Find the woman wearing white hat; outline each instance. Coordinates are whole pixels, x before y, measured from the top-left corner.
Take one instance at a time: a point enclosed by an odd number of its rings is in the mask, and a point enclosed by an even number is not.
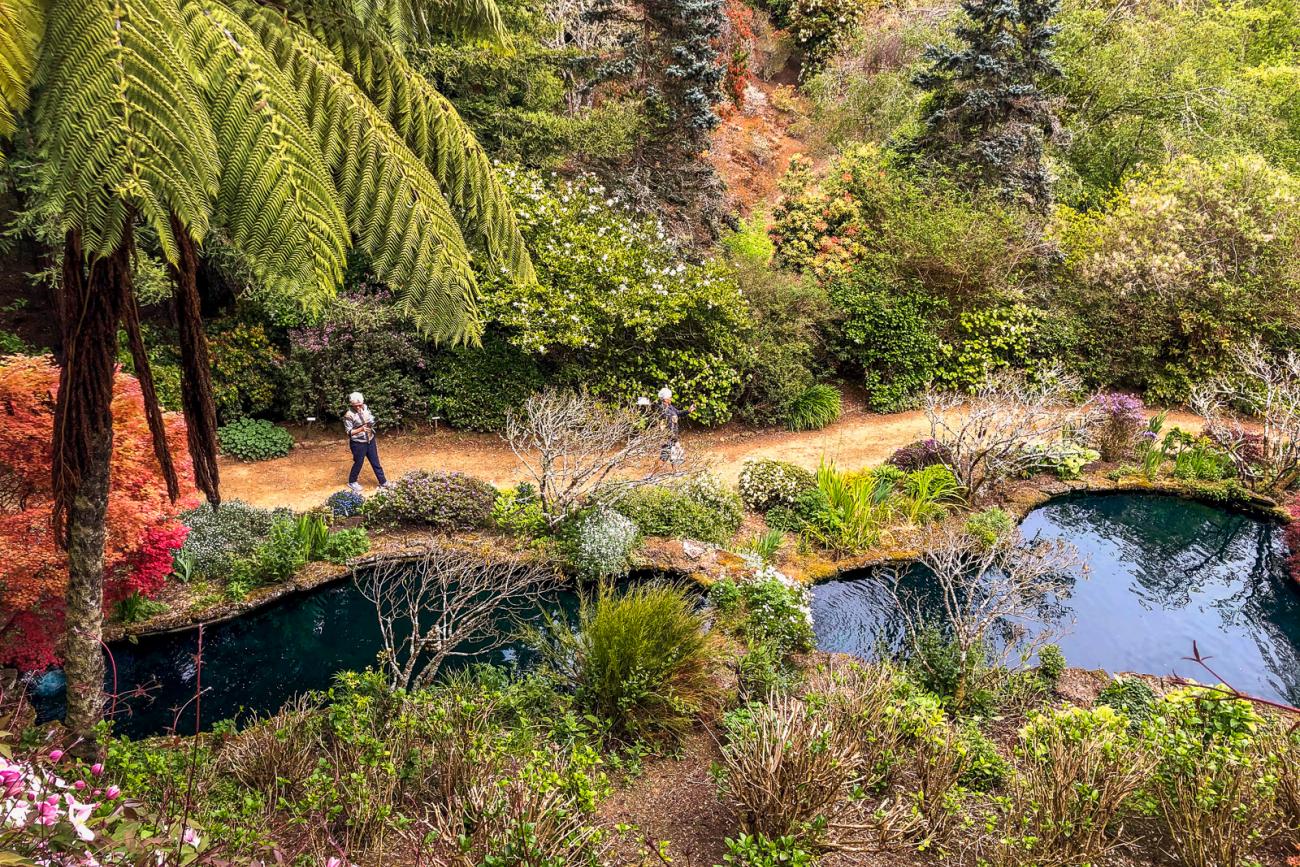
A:
[[[357,481],[364,462],[368,459],[381,487],[387,486],[387,480],[379,459],[375,437],[375,418],[365,404],[363,395],[359,392],[353,392],[349,397],[350,410],[345,413],[344,418],[345,429],[348,435],[353,461],[349,479],[349,488],[360,495],[362,488]]]
[[[684,460],[684,451],[679,440],[679,416],[696,411],[694,403],[685,411],[680,410],[672,403],[673,393],[669,387],[662,387],[658,393],[660,414],[668,434],[667,438],[661,449],[659,461],[671,463],[675,471]]]

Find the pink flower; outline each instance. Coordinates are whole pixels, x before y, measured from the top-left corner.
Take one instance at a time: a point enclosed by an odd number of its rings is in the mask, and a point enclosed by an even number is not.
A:
[[[182,836],[182,842],[196,849],[200,846],[201,839],[196,830],[188,827],[184,829]]]
[[[87,785],[84,780],[78,780],[74,782],[73,786],[76,790],[80,791],[85,789]]]
[[[119,787],[115,785],[110,785],[105,791],[104,795],[109,800],[116,800],[121,794]]]
[[[93,775],[100,775],[103,771],[103,767],[102,763],[96,763],[91,766],[90,770]]]
[[[66,795],[68,818],[79,838],[84,841],[89,841],[95,839],[95,833],[86,824],[94,808],[94,804],[86,804],[76,801],[70,793]]]
[[[64,754],[63,750],[55,749],[50,752],[49,755],[50,760],[57,763],[61,759]]]
[[[13,797],[22,791],[22,773],[14,769],[5,769],[0,771],[0,797],[7,799]]]
[[[37,814],[36,823],[42,825],[49,826],[56,825],[58,818],[57,797],[54,804],[44,801],[37,805]]]

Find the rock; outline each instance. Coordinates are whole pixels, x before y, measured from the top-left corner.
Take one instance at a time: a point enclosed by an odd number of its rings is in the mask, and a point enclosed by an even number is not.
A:
[[[698,560],[710,550],[709,547],[701,543],[690,540],[682,540],[682,551],[688,557],[694,560]]]

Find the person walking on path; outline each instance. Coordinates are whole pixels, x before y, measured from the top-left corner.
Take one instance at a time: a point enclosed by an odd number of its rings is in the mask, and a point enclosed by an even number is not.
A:
[[[666,386],[658,391],[660,417],[667,433],[667,437],[660,451],[659,463],[669,462],[675,473],[684,461],[684,450],[680,443],[679,434],[679,417],[696,411],[694,403],[683,412],[673,404],[673,391]]]
[[[375,434],[375,418],[366,405],[363,396],[360,392],[353,392],[349,397],[350,409],[344,416],[345,429],[348,435],[353,461],[349,477],[349,488],[359,495],[362,491],[358,478],[364,462],[368,459],[381,487],[387,487],[387,480],[378,455]]]

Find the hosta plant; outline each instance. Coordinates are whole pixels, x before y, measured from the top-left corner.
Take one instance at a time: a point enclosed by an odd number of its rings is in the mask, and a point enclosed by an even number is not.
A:
[[[258,420],[243,418],[218,428],[218,435],[222,452],[243,461],[262,461],[287,455],[292,448],[294,442],[292,436],[288,431],[265,420]]]

